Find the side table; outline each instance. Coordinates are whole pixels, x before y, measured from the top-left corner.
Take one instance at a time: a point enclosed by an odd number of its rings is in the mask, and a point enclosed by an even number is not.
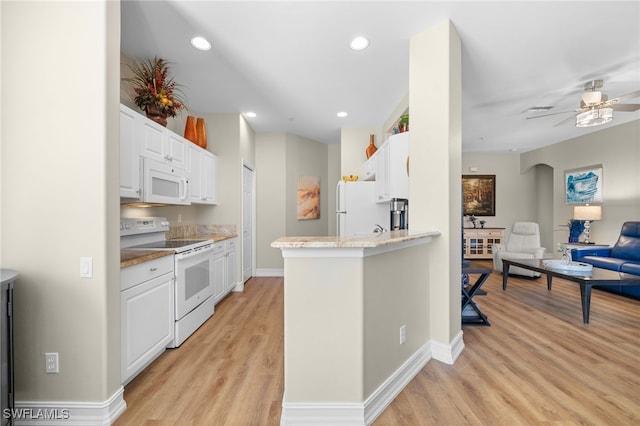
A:
[[[462,267],[462,274],[475,275],[479,275],[474,284],[466,286],[462,285],[461,287],[462,293],[462,313],[466,306],[470,306],[475,312],[476,316],[462,316],[462,325],[483,325],[490,326],[487,316],[483,314],[473,299],[475,296],[486,295],[487,293],[480,289],[494,269],[478,265],[471,263],[470,265]]]

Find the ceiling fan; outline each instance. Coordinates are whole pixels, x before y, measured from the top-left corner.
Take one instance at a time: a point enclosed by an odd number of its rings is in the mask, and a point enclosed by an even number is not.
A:
[[[605,124],[613,120],[613,111],[620,111],[633,112],[640,109],[640,104],[619,104],[621,100],[640,97],[640,90],[629,93],[612,99],[608,99],[607,95],[602,93],[599,89],[603,87],[603,80],[593,80],[585,83],[584,87],[585,93],[581,96],[580,108],[570,111],[566,111],[540,115],[526,118],[531,119],[572,112],[577,113],[565,119],[555,125],[558,126],[566,123],[574,119],[577,127],[590,127]]]

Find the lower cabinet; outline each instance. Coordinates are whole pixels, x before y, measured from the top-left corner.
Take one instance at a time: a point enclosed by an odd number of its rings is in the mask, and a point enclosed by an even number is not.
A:
[[[236,261],[236,238],[232,238],[215,243],[214,248],[214,298],[216,304],[234,289],[235,285]]]
[[[161,354],[174,339],[174,271],[173,256],[166,256],[161,258],[129,267],[121,270],[121,382],[124,386]]]
[[[463,233],[464,243],[464,259],[492,259],[492,244],[502,244],[504,240],[504,228],[465,228]]]

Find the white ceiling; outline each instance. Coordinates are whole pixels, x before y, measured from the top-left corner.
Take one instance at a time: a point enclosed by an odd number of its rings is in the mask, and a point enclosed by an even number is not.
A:
[[[172,62],[171,73],[183,87],[191,113],[256,111],[257,117],[247,119],[256,132],[287,132],[325,143],[339,143],[340,127],[381,126],[408,93],[409,38],[450,18],[462,38],[462,135],[464,152],[522,152],[640,118],[640,112],[615,112],[612,123],[592,128],[576,128],[571,122],[555,127],[571,113],[530,120],[525,118],[538,114],[525,111],[535,105],[553,105],[552,113],[578,109],[584,83],[594,79],[604,79],[603,92],[611,98],[640,90],[640,1],[497,2],[367,1],[122,1],[122,52],[133,59],[160,56]],[[202,35],[214,44],[209,52],[196,51],[188,42],[195,35]],[[356,34],[370,38],[370,48],[353,53],[347,45]],[[337,118],[338,111],[348,111],[348,118]],[[640,99],[626,99],[622,103],[639,103]]]

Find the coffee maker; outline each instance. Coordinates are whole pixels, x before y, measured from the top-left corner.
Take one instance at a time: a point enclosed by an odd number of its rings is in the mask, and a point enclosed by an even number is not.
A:
[[[398,198],[392,198],[390,204],[390,231],[397,230],[408,229],[408,199]]]

